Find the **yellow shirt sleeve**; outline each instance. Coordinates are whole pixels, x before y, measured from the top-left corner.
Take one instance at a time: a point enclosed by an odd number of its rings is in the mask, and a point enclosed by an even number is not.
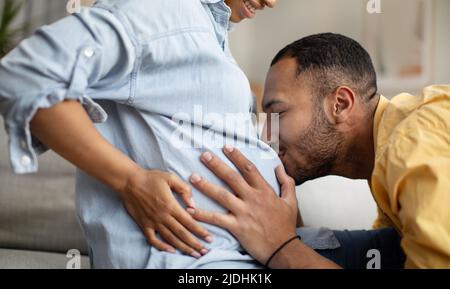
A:
[[[389,227],[393,227],[395,226],[384,214],[379,207],[377,210],[377,218],[374,223],[373,225],[373,229],[380,229]]]
[[[407,257],[405,268],[450,268],[450,114],[450,110],[446,107],[431,104],[408,117],[403,125],[394,133],[388,150],[386,171],[388,191],[391,207],[399,219],[403,236],[401,245]]]

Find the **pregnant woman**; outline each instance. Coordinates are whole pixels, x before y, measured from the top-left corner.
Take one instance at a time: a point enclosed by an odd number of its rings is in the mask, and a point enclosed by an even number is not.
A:
[[[238,241],[228,232],[217,227],[198,223],[185,211],[189,206],[223,212],[223,207],[190,187],[188,177],[195,171],[218,184],[225,185],[198,161],[203,152],[210,151],[227,161],[221,150],[222,144],[229,143],[240,148],[256,165],[269,183],[278,191],[274,168],[281,163],[275,153],[258,139],[249,114],[252,98],[249,82],[230,54],[228,35],[231,23],[254,17],[257,10],[276,5],[276,0],[105,0],[50,25],[39,29],[0,62],[0,112],[4,118],[8,134],[12,167],[16,173],[29,173],[38,170],[37,154],[50,148],[78,167],[76,193],[78,215],[89,246],[92,267],[99,268],[255,268],[259,266],[240,246]],[[225,114],[242,115],[238,128],[223,121],[211,121],[205,114],[225,117]],[[178,142],[182,137],[184,146]]]

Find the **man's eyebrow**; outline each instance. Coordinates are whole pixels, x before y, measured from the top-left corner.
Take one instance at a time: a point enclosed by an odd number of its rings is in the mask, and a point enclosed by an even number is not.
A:
[[[284,102],[278,99],[273,99],[275,100],[271,100],[265,103],[263,107],[266,110],[270,108],[272,106],[276,104],[281,104]]]

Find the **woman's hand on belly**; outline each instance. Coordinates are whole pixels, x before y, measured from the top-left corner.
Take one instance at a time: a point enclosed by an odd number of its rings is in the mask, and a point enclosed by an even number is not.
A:
[[[142,229],[146,237],[151,245],[160,250],[175,253],[175,247],[183,252],[196,258],[200,257],[208,252],[204,246],[193,234],[203,238],[208,242],[212,241],[211,237],[206,229],[199,225],[181,206],[176,199],[172,192],[175,192],[179,194],[188,207],[195,208],[195,205],[192,199],[192,191],[191,187],[174,174],[155,170],[146,170],[142,169],[131,178],[125,190],[120,194],[123,200],[128,212]],[[164,241],[157,238],[156,233],[160,234]]]

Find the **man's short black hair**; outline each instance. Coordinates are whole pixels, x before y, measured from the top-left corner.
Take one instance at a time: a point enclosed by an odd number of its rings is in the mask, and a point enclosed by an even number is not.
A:
[[[368,53],[359,43],[352,39],[342,35],[330,33],[324,33],[309,36],[296,41],[290,44],[284,48],[276,55],[271,64],[273,66],[284,58],[295,58],[298,64],[298,75],[306,75],[310,77],[311,83],[311,88],[315,94],[321,98],[331,93],[340,86],[345,85],[355,90],[356,94],[366,101],[371,100],[377,93],[377,82],[376,73],[371,59]]]

